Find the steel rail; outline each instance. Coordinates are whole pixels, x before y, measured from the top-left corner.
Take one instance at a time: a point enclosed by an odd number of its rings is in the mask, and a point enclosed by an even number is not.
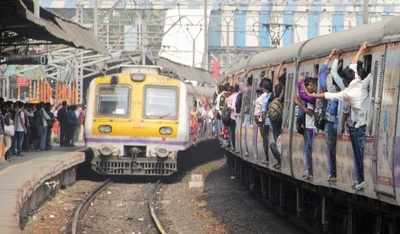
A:
[[[108,179],[105,181],[89,194],[79,205],[75,211],[74,214],[72,222],[72,228],[71,232],[72,234],[76,234],[78,233],[79,225],[79,221],[82,215],[82,211],[89,205],[91,201],[107,187],[112,183],[112,179]]]
[[[149,199],[148,204],[150,215],[157,229],[160,234],[166,234],[167,232],[165,230],[163,225],[162,224],[155,211],[154,205],[156,200],[157,194],[159,191],[161,187],[160,181],[157,181],[157,182],[154,187],[153,192]]]

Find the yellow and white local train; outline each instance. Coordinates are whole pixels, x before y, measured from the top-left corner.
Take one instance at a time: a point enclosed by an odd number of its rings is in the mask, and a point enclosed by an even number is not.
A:
[[[177,172],[177,152],[188,148],[193,142],[190,133],[190,113],[194,102],[203,97],[211,96],[210,89],[192,86],[174,78],[160,74],[161,68],[154,66],[126,66],[121,68],[121,73],[98,77],[91,81],[88,91],[87,110],[85,126],[85,136],[86,144],[92,151],[91,168],[99,174],[108,175],[144,175],[167,176]]]

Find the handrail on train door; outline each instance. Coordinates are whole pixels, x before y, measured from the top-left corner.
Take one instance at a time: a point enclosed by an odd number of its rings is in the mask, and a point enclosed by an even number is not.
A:
[[[289,151],[288,155],[290,158],[289,163],[290,161],[290,173],[292,177],[294,177],[293,164],[293,154],[292,156],[293,150],[293,143],[294,123],[294,119],[295,105],[293,101],[290,102],[289,123]],[[292,92],[296,92],[296,83],[298,79],[301,59],[301,54],[303,49],[306,44],[312,40],[313,39],[310,39],[303,42],[298,51],[297,56],[295,60],[295,73],[294,78],[291,85],[292,85]]]

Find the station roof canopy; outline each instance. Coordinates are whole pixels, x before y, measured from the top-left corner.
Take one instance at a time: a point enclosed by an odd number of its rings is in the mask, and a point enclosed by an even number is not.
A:
[[[38,42],[53,44],[63,44],[79,48],[87,49],[102,53],[106,53],[105,49],[96,39],[93,33],[88,29],[78,24],[60,17],[45,9],[40,8],[40,17],[36,17],[34,14],[34,5],[32,0],[1,0],[0,9],[0,45],[3,47],[15,46],[29,44],[28,40],[34,40]]]
[[[164,57],[161,57],[157,59],[157,63],[159,66],[173,70],[178,76],[184,79],[195,81],[201,83],[206,83],[211,85],[215,85],[216,81],[214,80],[209,72],[203,69],[199,68],[194,68],[190,66],[178,63]]]

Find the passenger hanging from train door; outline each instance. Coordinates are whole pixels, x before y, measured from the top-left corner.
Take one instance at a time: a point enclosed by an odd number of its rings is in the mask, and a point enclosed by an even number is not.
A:
[[[222,112],[222,111],[226,103],[226,99],[225,101],[226,95],[227,90],[228,92],[229,84],[227,83],[219,87],[220,91],[216,99],[216,103],[215,107],[217,112],[217,122],[216,120],[217,127],[216,127],[219,140],[220,140],[220,145],[223,145],[224,141],[222,137],[221,137],[223,134],[222,129],[223,131]]]
[[[269,144],[269,132],[271,123],[267,115],[267,111],[269,106],[269,104],[272,98],[272,81],[264,77],[260,82],[259,86],[261,90],[262,94],[256,99],[255,104],[254,116],[263,140],[263,147],[265,154],[265,159],[264,163],[268,164],[269,160],[268,148]]]
[[[222,146],[225,147],[230,147],[231,142],[230,141],[230,131],[229,131],[232,120],[231,117],[231,113],[232,111],[229,105],[228,100],[229,102],[229,98],[234,88],[227,83],[225,86],[224,90],[227,90],[224,92],[223,99],[222,96],[220,101],[221,117],[223,126],[221,134],[222,142],[223,142]],[[224,103],[222,105],[222,99]]]
[[[251,75],[247,78],[246,85],[245,89],[243,93],[242,100],[241,112],[242,126],[245,128],[249,128],[251,124],[250,117],[251,102],[252,88],[253,76]],[[244,156],[248,157],[249,155],[248,145],[246,144],[245,143]],[[246,140],[247,138],[247,131],[244,131],[245,137]]]
[[[315,125],[314,111],[316,102],[316,98],[308,94],[316,93],[317,89],[317,79],[310,77],[305,77],[301,76],[297,84],[298,88],[298,97],[295,98],[295,102],[300,108],[305,115],[304,121],[304,148],[303,152],[304,160],[304,171],[303,178],[307,180],[311,180],[313,176],[313,167],[312,156],[314,136],[316,130]]]
[[[284,101],[285,90],[286,76],[286,68],[283,68],[283,63],[281,63],[278,68],[278,72],[274,74],[273,79],[273,98],[270,104],[268,109],[267,114],[270,120],[274,142],[270,143],[270,148],[273,155],[277,162],[273,167],[280,170],[281,162],[281,153],[278,146],[278,138],[282,131],[282,117]]]
[[[325,93],[313,94],[313,96],[330,100],[341,100],[348,103],[350,116],[347,120],[347,124],[351,140],[353,151],[353,158],[356,175],[354,189],[358,191],[363,189],[366,184],[364,180],[364,166],[363,162],[364,158],[364,148],[366,137],[367,114],[369,106],[369,88],[371,80],[371,75],[366,73],[360,65],[358,61],[360,57],[367,49],[367,44],[365,41],[358,51],[353,57],[352,64],[347,67],[343,70],[344,79],[343,80],[346,88],[340,92],[336,93],[326,92]]]
[[[337,138],[338,116],[338,112],[339,100],[326,100],[326,108],[324,111],[324,116],[325,124],[324,128],[326,139],[326,154],[328,162],[328,183],[335,183],[337,175],[336,168],[336,146]],[[338,56],[338,51],[335,49],[331,51],[331,52],[323,64],[319,68],[319,86],[321,91],[326,92],[326,91],[334,93],[343,90],[345,87],[342,78],[338,72],[338,67],[339,59],[336,57],[333,61],[332,66],[329,73],[328,63],[336,56]]]
[[[230,89],[231,89],[231,93],[230,95],[227,99],[227,105],[230,111],[230,118],[229,129],[231,152],[236,152],[236,138],[235,133],[237,124],[236,119],[237,114],[236,111],[236,101],[237,97],[239,94],[239,85],[236,84],[235,86],[231,86]]]

